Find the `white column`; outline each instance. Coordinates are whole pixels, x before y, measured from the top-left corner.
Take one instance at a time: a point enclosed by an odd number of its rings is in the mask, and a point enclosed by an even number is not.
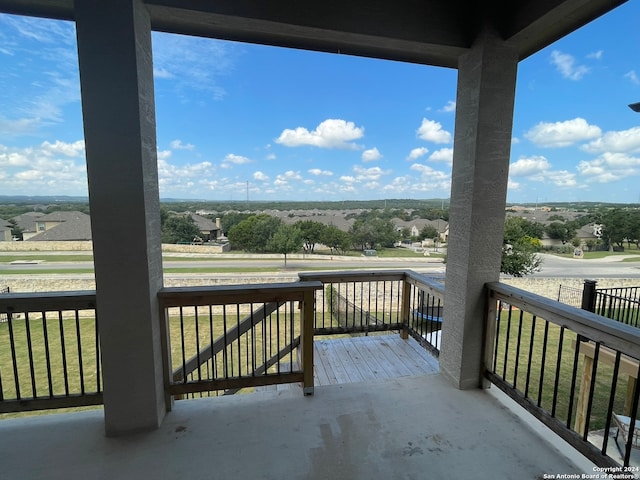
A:
[[[513,110],[518,58],[515,50],[506,46],[496,35],[485,32],[478,39],[468,53],[461,57],[459,62],[450,217],[450,227],[447,260],[444,315],[440,369],[460,389],[472,388],[481,386],[484,318],[486,311],[483,284],[499,279],[512,129]]]
[[[107,435],[116,435],[158,427],[166,412],[163,378],[160,329],[157,294],[162,285],[162,267],[151,34],[149,14],[141,0],[75,0],[75,6],[91,217],[97,292],[97,304],[104,385],[105,428]]]

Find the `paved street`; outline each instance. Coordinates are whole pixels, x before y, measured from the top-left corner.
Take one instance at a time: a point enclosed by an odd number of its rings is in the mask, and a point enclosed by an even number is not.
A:
[[[312,269],[316,270],[355,269],[369,268],[374,269],[410,269],[436,276],[444,276],[446,265],[442,263],[442,259],[434,257],[416,257],[412,258],[392,257],[350,257],[319,255],[306,255],[296,254],[288,257],[286,270],[293,273],[299,270]],[[535,273],[531,276],[545,278],[640,278],[640,262],[622,262],[624,258],[633,256],[612,256],[601,259],[588,260],[559,257],[553,255],[541,254],[543,261],[541,271]],[[164,268],[195,268],[225,269],[238,268],[259,270],[264,269],[284,270],[284,261],[282,255],[254,255],[220,254],[207,255],[195,254],[170,254],[165,256]],[[92,262],[46,262],[47,254],[42,252],[32,252],[28,263],[22,262],[7,264],[2,262],[2,254],[0,254],[0,263],[4,271],[17,270],[23,272],[29,269],[36,271],[92,268]],[[183,258],[191,256],[194,260],[167,260],[172,255]],[[51,252],[58,254],[62,252]]]

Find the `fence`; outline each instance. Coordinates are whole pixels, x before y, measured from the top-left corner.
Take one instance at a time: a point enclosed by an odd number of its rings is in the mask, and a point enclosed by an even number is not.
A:
[[[299,273],[301,281],[318,281],[323,283],[324,289],[316,293],[316,316],[314,332],[317,335],[348,334],[360,334],[367,335],[375,332],[398,331],[406,338],[409,334],[425,347],[437,355],[440,347],[440,332],[444,302],[444,286],[434,280],[414,272],[403,271],[388,271],[366,272],[359,271],[345,272]]]
[[[102,383],[97,320],[95,310],[95,292],[58,292],[60,293],[36,294],[15,293],[0,296],[0,312],[7,320],[0,324],[0,413],[102,404]]]
[[[618,287],[602,289],[597,288],[597,282],[590,280],[585,280],[583,290],[560,285],[558,293],[558,301],[565,304],[580,308],[634,327],[640,327],[640,287]]]
[[[322,286],[316,282],[304,284],[297,283],[242,286],[165,288],[159,295],[167,337],[164,356],[167,370],[172,373],[167,386],[168,394],[180,399],[185,396],[230,394],[246,388],[283,383],[302,382],[305,395],[313,392],[313,292]]]
[[[486,377],[589,459],[601,467],[614,467],[618,465],[615,446],[610,445],[610,434],[616,429],[616,422],[627,420],[628,432],[634,432],[637,417],[639,390],[637,379],[640,372],[640,330],[577,308],[557,303],[545,298],[499,283],[487,284],[489,295],[489,308],[487,320]],[[623,466],[628,466],[635,435],[624,435],[619,440]]]

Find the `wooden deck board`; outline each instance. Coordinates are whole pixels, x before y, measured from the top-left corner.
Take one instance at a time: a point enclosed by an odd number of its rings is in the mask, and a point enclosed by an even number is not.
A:
[[[439,369],[437,360],[413,339],[402,340],[398,335],[390,335],[319,340],[315,342],[315,362],[318,372],[315,377],[317,386],[330,384],[362,382],[414,375],[424,375],[437,373]]]
[[[429,353],[413,339],[403,340],[396,334],[370,336],[322,339],[314,341],[314,382],[316,386],[363,382],[407,376],[433,374],[439,371],[438,360]],[[299,388],[299,384],[286,384],[277,387],[278,390],[290,388]]]

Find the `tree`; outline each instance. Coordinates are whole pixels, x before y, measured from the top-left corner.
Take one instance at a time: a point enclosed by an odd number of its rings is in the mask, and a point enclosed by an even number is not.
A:
[[[374,218],[366,221],[359,219],[355,221],[350,230],[354,244],[360,246],[362,250],[367,249],[373,249],[377,246],[389,247],[399,240],[400,235],[395,226],[390,220],[386,220]]]
[[[439,233],[436,228],[430,225],[425,225],[421,231],[420,234],[419,239],[421,240],[428,239],[432,239],[439,238]]]
[[[501,272],[516,277],[521,277],[535,272],[539,270],[542,263],[541,259],[535,252],[532,247],[525,242],[517,242],[513,244],[504,244],[501,265]]]
[[[194,238],[199,236],[201,232],[190,215],[172,215],[161,212],[161,223],[162,235],[161,237],[162,243],[192,242]]]
[[[534,235],[541,234],[541,225],[526,220],[518,217],[508,217],[505,222],[503,249],[501,263],[501,272],[507,274],[517,277],[521,277],[532,273],[540,269],[542,260],[535,252],[541,248],[541,242],[539,237]]]
[[[345,253],[353,243],[352,239],[349,233],[339,229],[333,225],[330,225],[325,227],[320,238],[320,242],[330,248],[332,253]]]
[[[278,229],[282,224],[282,220],[276,217],[272,217],[266,214],[260,214],[258,215],[253,215],[235,225],[229,230],[228,235],[229,240],[233,248],[243,249],[247,251],[259,253],[267,251],[267,245],[270,238]]]
[[[221,218],[221,227],[223,234],[227,235],[232,227],[253,215],[254,214],[235,212],[228,212],[223,214]]]
[[[321,243],[320,239],[325,228],[325,225],[319,222],[308,220],[305,220],[294,223],[300,230],[303,236],[304,242],[304,249],[312,254],[316,244]]]
[[[562,223],[558,222],[553,222],[545,228],[546,233],[550,238],[560,240],[564,244],[570,241],[576,234],[576,230],[571,222]]]
[[[271,236],[268,241],[266,248],[269,252],[279,253],[284,255],[284,266],[287,267],[287,254],[295,252],[302,248],[304,241],[303,234],[299,226],[282,224]]]
[[[505,219],[504,234],[504,239],[505,243],[512,244],[527,236],[533,238],[541,239],[544,233],[544,227],[539,223],[529,221],[519,217],[510,216]]]
[[[11,230],[12,238],[18,238],[19,240],[23,240],[23,229],[17,225],[17,222],[13,219],[9,219],[8,222],[11,226]]]

